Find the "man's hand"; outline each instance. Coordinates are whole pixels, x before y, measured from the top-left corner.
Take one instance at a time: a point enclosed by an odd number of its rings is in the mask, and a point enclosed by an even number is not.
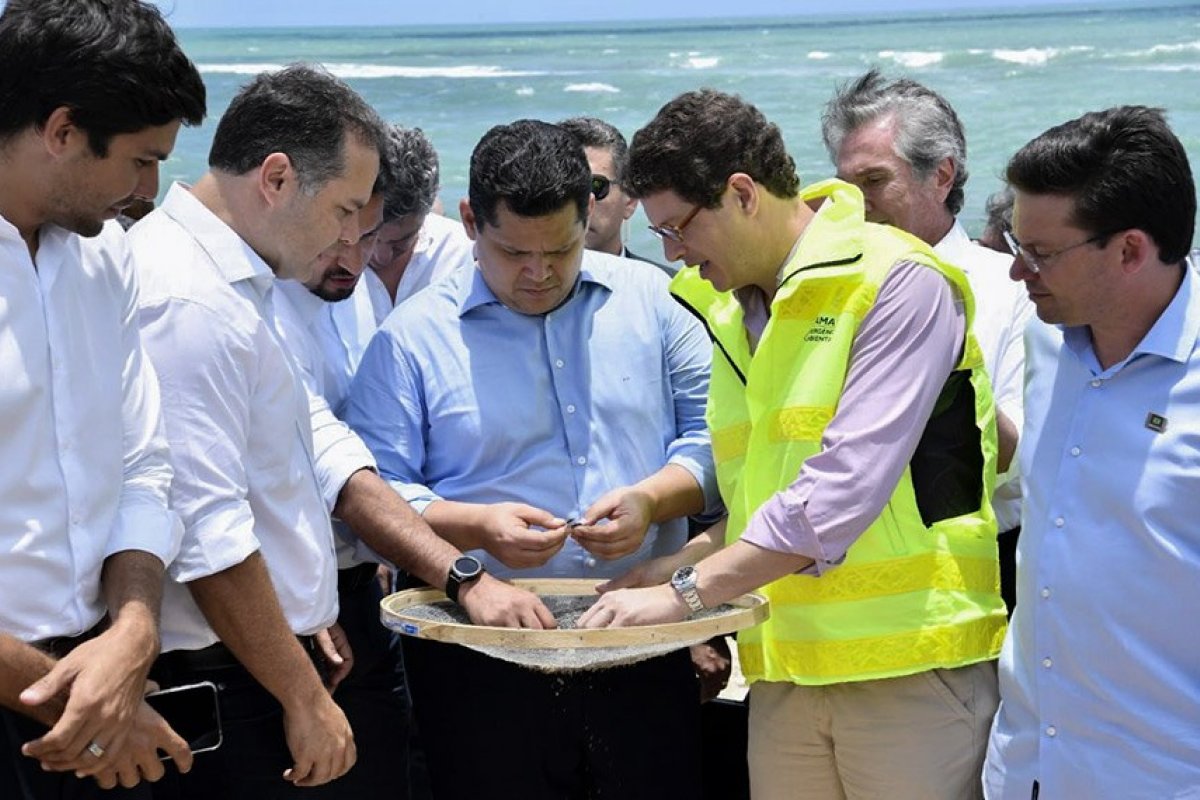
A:
[[[732,669],[732,658],[728,643],[723,635],[700,644],[694,645],[690,648],[690,655],[700,683],[700,703],[708,702],[718,696],[728,683]]]
[[[689,616],[690,610],[676,591],[669,585],[638,589],[620,589],[603,594],[599,600],[581,616],[577,623],[579,628],[598,628],[643,625],[683,621]]]
[[[326,679],[326,687],[331,694],[335,691],[337,687],[349,674],[353,668],[354,660],[352,649],[345,633],[341,626],[336,623],[330,627],[317,633],[314,639],[329,669],[329,673]]]
[[[24,745],[21,752],[52,769],[75,769],[82,766],[107,770],[118,762],[142,700],[149,668],[157,653],[157,641],[152,627],[130,624],[111,628],[99,636],[80,645],[62,659],[45,676],[21,692],[20,701],[31,707],[39,706],[57,697],[66,697],[65,709],[55,725],[43,736]],[[87,749],[93,743],[104,752],[99,758]]]
[[[141,780],[156,782],[164,775],[164,767],[158,756],[158,750],[164,751],[175,763],[180,772],[185,773],[191,770],[193,756],[186,742],[172,730],[162,717],[144,702],[138,708],[122,755],[108,769],[98,769],[98,759],[86,754],[97,765],[76,770],[76,776],[81,778],[91,775],[103,789],[111,789],[118,785],[131,789]]]
[[[479,510],[482,515],[480,522],[482,547],[508,567],[515,569],[525,569],[544,565],[560,550],[565,542],[568,531],[563,520],[546,511],[526,504],[507,502],[488,505]],[[545,530],[531,530],[532,525]]]
[[[473,624],[532,629],[551,629],[557,627],[555,618],[538,596],[529,591],[501,581],[485,573],[479,579],[459,588],[459,602],[468,613]]]
[[[350,726],[344,714],[327,692],[322,691],[307,702],[298,703],[284,711],[284,724],[286,740],[293,759],[293,766],[284,772],[283,777],[297,786],[306,787],[318,786],[344,775],[356,762],[356,750]]]
[[[606,560],[613,560],[635,553],[641,546],[647,531],[655,516],[654,502],[649,494],[634,487],[621,487],[610,491],[596,501],[584,514],[582,524],[571,527],[571,536],[583,547],[597,557]],[[610,520],[602,524],[597,524],[604,519]]]

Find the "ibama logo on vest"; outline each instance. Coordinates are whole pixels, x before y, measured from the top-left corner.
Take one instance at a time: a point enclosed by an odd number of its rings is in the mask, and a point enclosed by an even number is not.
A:
[[[821,315],[816,318],[805,337],[805,342],[826,342],[831,341],[836,323],[836,317],[825,315]]]

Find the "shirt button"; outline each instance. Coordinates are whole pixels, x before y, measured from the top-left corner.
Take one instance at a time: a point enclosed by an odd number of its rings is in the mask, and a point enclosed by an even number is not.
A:
[[[1046,735],[1049,737],[1055,737],[1057,733],[1056,726],[1048,726],[1045,730]]]
[[[1048,669],[1052,667],[1053,663],[1051,658],[1047,657],[1042,660],[1043,667]]]
[[[1055,519],[1054,523],[1056,527],[1060,528],[1064,527],[1065,523],[1065,518],[1059,517]]]
[[[566,407],[566,411],[571,414],[575,413],[576,409],[576,405],[567,405]]]
[[[584,456],[579,456],[577,459],[577,464],[582,466],[587,464],[587,458]]]
[[[1081,454],[1081,449],[1077,446],[1071,448],[1070,453],[1072,456],[1077,457]]]
[[[559,359],[555,361],[555,366],[558,368],[562,368],[565,366],[565,362],[561,359]]]
[[[1102,385],[1102,381],[1098,379],[1095,379],[1090,382],[1091,387],[1098,388]]]
[[[1048,599],[1051,595],[1051,591],[1049,587],[1044,587],[1041,591],[1041,597],[1044,599]]]

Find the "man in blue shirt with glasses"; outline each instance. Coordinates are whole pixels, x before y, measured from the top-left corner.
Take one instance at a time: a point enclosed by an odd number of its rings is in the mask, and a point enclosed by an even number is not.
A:
[[[1193,235],[1197,199],[1186,152],[1157,109],[1124,107],[1088,114],[1047,131],[1017,152],[1006,169],[1016,196],[1009,245],[1017,255],[1011,276],[1023,282],[1043,324],[1032,323],[1027,334],[1026,410],[1019,457],[1025,481],[1023,530],[1018,549],[1017,606],[1000,661],[1001,704],[991,734],[983,783],[991,800],[1200,797],[1200,696],[1196,684],[1200,596],[1200,425],[1196,425],[1200,398],[1200,286],[1185,260]]]

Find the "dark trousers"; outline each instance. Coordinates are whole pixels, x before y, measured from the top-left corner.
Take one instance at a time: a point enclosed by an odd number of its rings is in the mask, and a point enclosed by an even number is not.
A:
[[[998,548],[1001,594],[1007,608],[1009,618],[1011,618],[1016,602],[1016,551],[1021,528],[1019,526],[1008,531],[1001,532],[998,536]]]
[[[6,709],[0,709],[0,797],[4,800],[149,800],[151,793],[148,784],[144,783],[133,789],[102,790],[92,778],[78,779],[72,773],[44,772],[37,761],[21,754],[20,749],[25,742],[38,738],[48,731],[46,727],[33,720]]]
[[[293,764],[284,734],[282,706],[233,657],[225,647],[219,644],[195,653],[178,651],[161,655],[150,674],[163,688],[209,680],[217,685],[223,735],[222,745],[216,751],[196,754],[192,770],[182,776],[171,766],[162,781],[154,785],[154,800],[270,800],[311,797],[311,789],[297,788],[282,778],[283,772]]]
[[[629,666],[572,673],[545,674],[486,656],[456,645],[409,638],[404,640],[405,659],[413,704],[426,755],[434,796],[440,800],[474,799],[483,796],[529,800],[634,800],[700,796],[699,688],[687,649]]]
[[[339,576],[339,622],[347,637],[354,655],[354,668],[335,691],[334,698],[346,715],[353,731],[357,753],[357,763],[344,777],[324,786],[306,790],[305,797],[315,800],[329,798],[365,798],[382,794],[391,800],[408,800],[408,726],[411,710],[405,687],[396,683],[403,680],[399,645],[380,621],[379,603],[384,593],[375,578],[375,564],[344,570]]]

